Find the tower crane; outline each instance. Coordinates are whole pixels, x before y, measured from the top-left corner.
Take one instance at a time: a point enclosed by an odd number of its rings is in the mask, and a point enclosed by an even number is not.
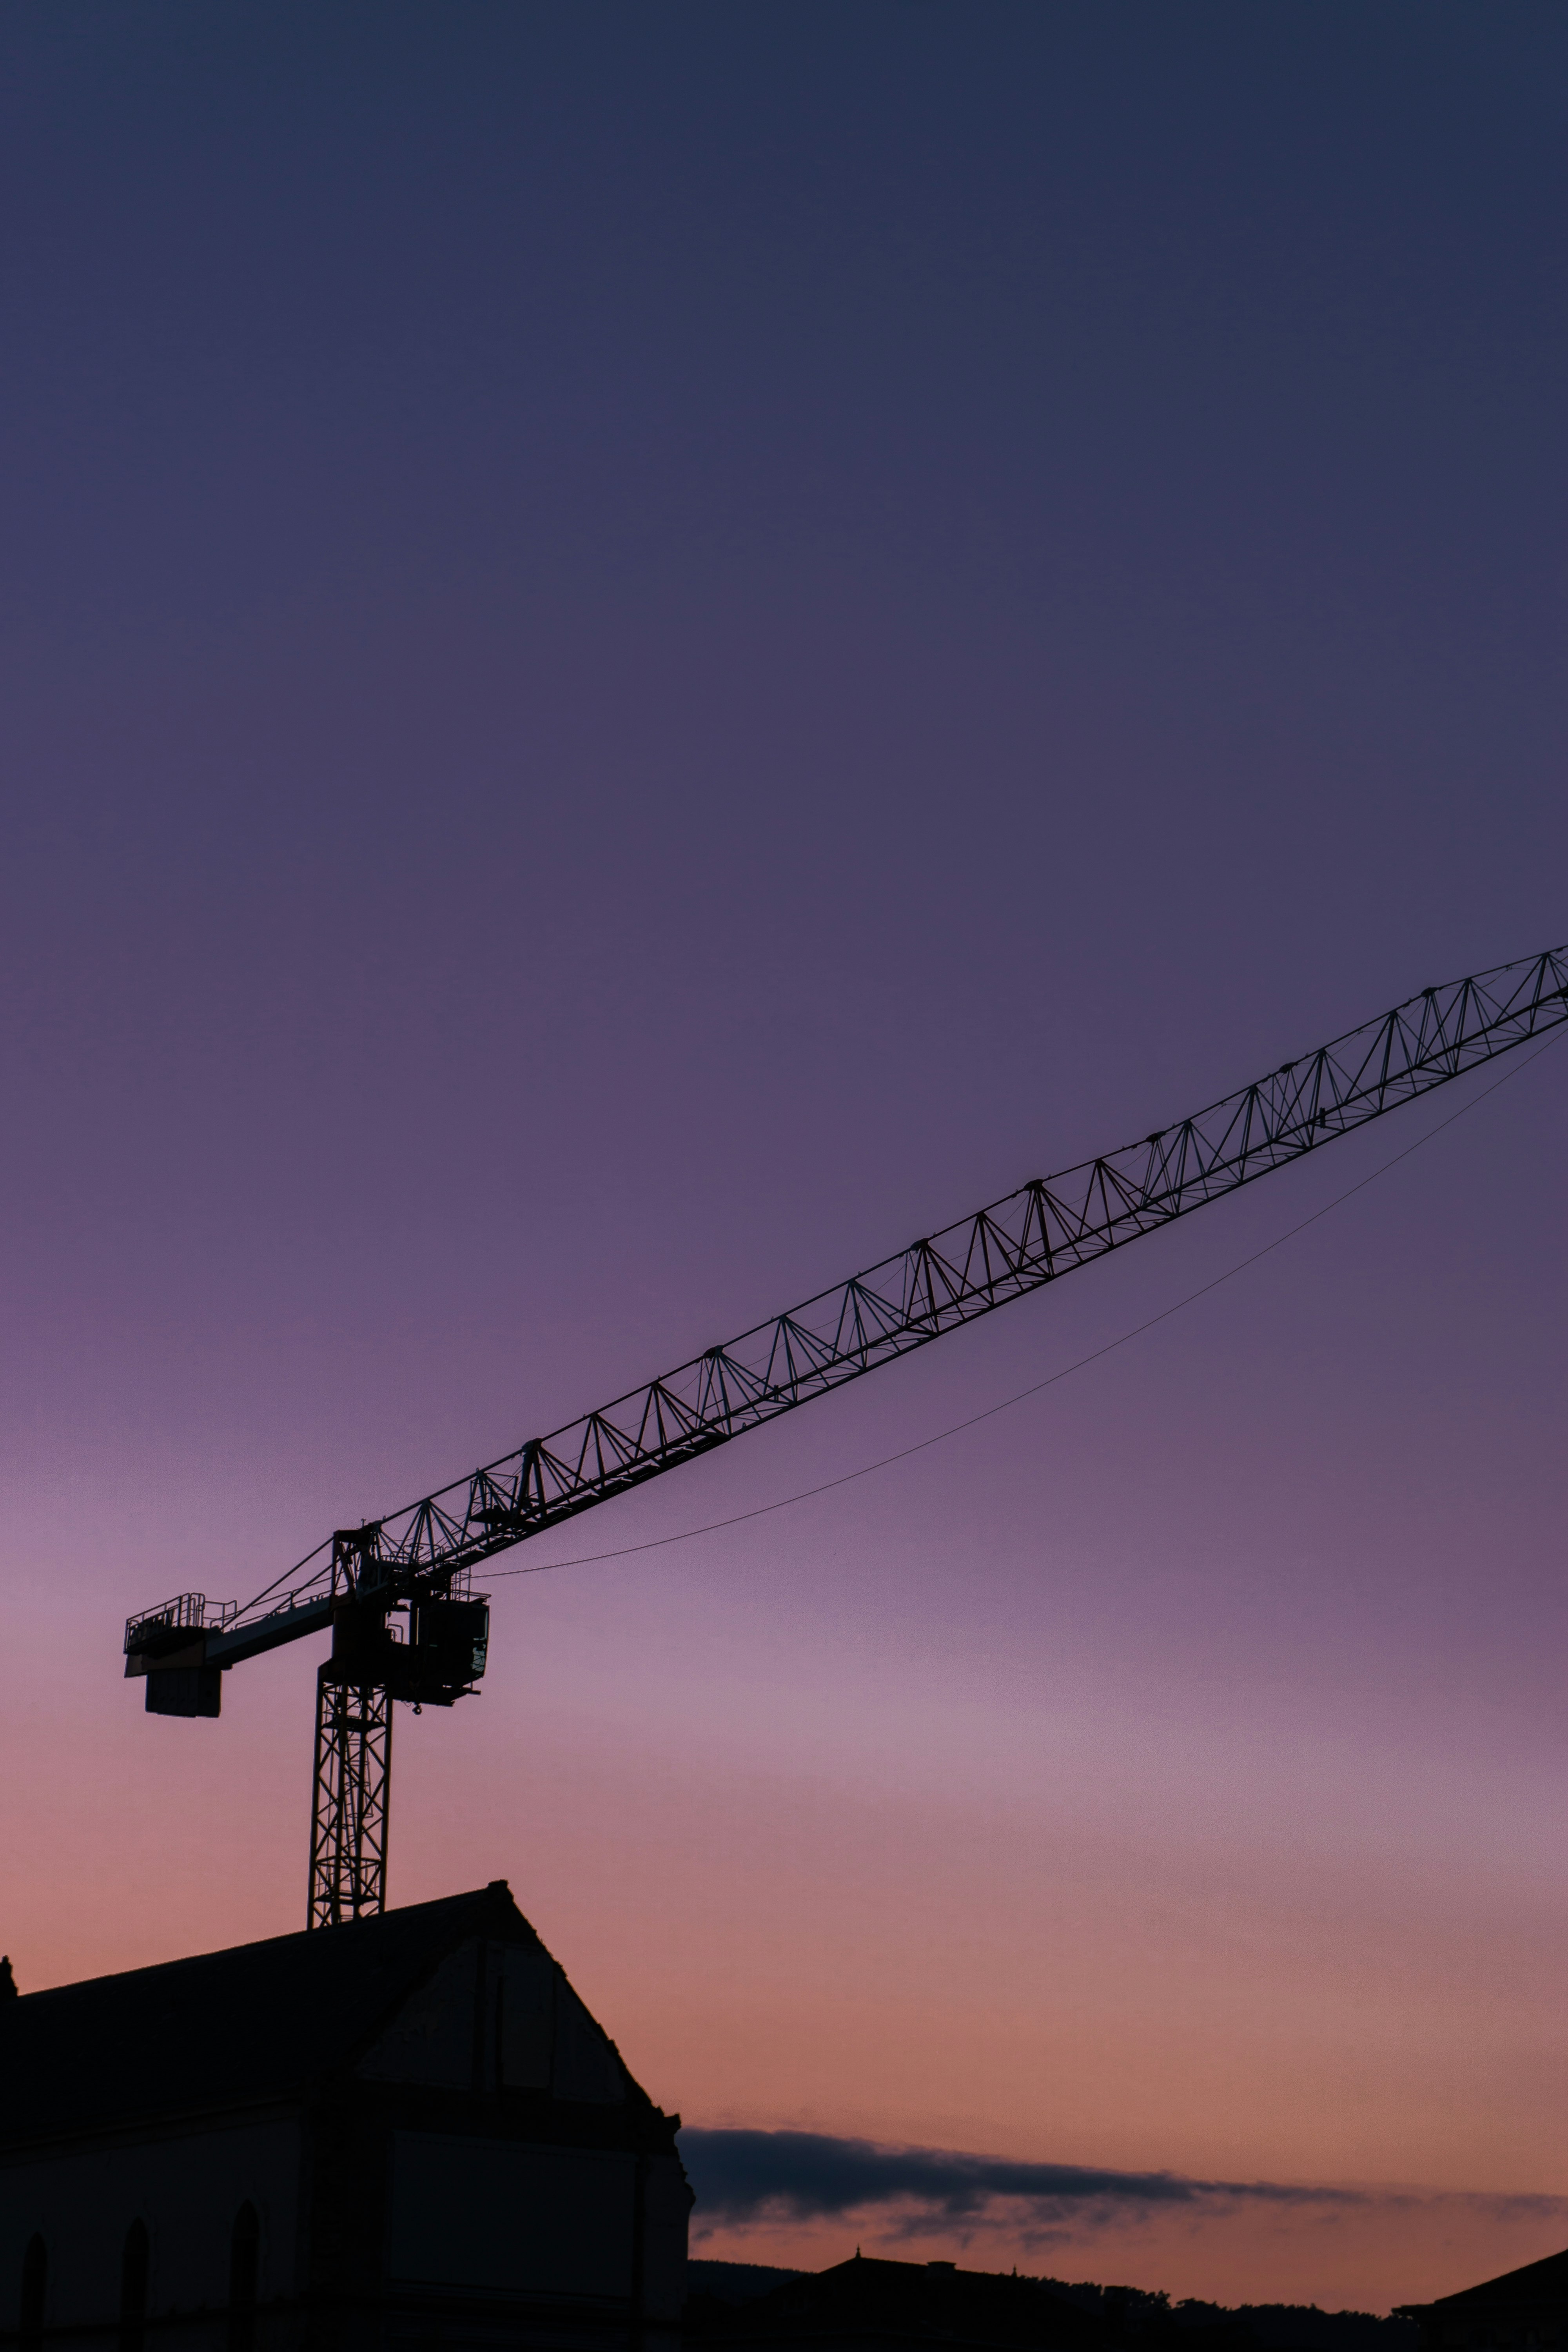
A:
[[[486,1667],[489,1597],[473,1590],[473,1572],[489,1559],[1049,1283],[1568,1022],[1568,946],[1423,992],[1184,1119],[1055,1176],[1037,1180],[795,1307],[386,1517],[336,1532],[302,1562],[243,1607],[189,1592],[130,1618],[124,1631],[125,1675],[145,1678],[148,1712],[195,1717],[219,1715],[223,1675],[245,1660],[312,1634],[331,1633],[331,1648],[318,1672],[308,1924],[312,1927],[381,1910],[384,1899],[394,1705],[451,1705],[472,1691]]]

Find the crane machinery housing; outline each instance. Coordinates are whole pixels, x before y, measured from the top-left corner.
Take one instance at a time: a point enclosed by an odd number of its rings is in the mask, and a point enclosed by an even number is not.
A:
[[[217,1717],[224,1673],[245,1660],[310,1634],[331,1632],[331,1653],[319,1666],[308,1923],[312,1927],[381,1910],[384,1899],[394,1705],[451,1705],[472,1690],[486,1668],[489,1605],[471,1582],[481,1562],[1050,1282],[1568,1022],[1568,948],[1561,948],[1423,992],[1186,1118],[1056,1176],[1040,1179],[766,1322],[384,1517],[340,1531],[248,1604],[215,1604],[193,1591],[131,1617],[124,1630],[125,1675],[145,1678],[148,1712]]]

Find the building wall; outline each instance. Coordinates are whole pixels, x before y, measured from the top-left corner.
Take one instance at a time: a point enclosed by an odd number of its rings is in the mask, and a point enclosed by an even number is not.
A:
[[[359,2064],[361,2079],[485,2094],[507,2090],[537,2090],[571,2104],[621,2106],[626,2101],[625,2084],[611,2044],[553,1960],[542,1951],[476,1937],[448,1953],[425,1987],[406,2001]]]
[[[1532,2293],[1510,2290],[1505,2278],[1498,2293],[1489,2296],[1484,2288],[1458,2296],[1449,2306],[1440,2303],[1419,2314],[1429,2352],[1561,2352],[1568,2344],[1568,2276],[1554,2288],[1542,2287]]]
[[[389,2288],[571,2299],[610,2315],[636,2296],[649,2325],[678,2326],[684,2297],[689,2196],[676,2158],[402,2131],[395,2134],[385,2275]]]
[[[507,2306],[537,2321],[550,2306],[562,2339],[626,2341],[634,2293],[642,2305],[645,2341],[676,2340],[684,2291],[689,2197],[678,2159],[444,2133],[395,2130],[384,2224],[365,2231],[363,2284],[375,2301],[456,2317],[484,2308],[479,2340],[489,2340]],[[226,2347],[230,2255],[236,2215],[248,2200],[259,2224],[256,2352],[307,2337],[330,2342],[344,2315],[309,2317],[310,2254],[300,2225],[303,2147],[300,2119],[167,2133],[0,2168],[0,2343],[16,2330],[26,2245],[37,2231],[47,2248],[47,2340],[65,2352],[116,2340],[125,2235],[139,2218],[149,2231],[149,2328],[178,2322],[178,2341],[197,2352]],[[357,2190],[381,2184],[316,2178],[315,2192],[341,2208]]]
[[[47,2250],[47,2328],[67,2333],[45,2337],[66,2352],[73,2333],[117,2328],[122,2254],[129,2229],[140,2218],[149,2233],[149,2318],[182,2318],[191,2329],[180,2337],[195,2352],[226,2342],[226,2327],[190,2326],[204,2314],[226,2313],[233,2229],[242,2203],[253,2204],[259,2222],[258,2301],[292,2294],[298,2279],[301,2140],[297,2116],[148,2134],[0,2167],[0,2330],[16,2330],[26,2248],[36,2231]]]
[[[147,2352],[166,2342],[196,2352],[229,2352],[228,2279],[235,2217],[248,2200],[260,2222],[255,2352],[363,2352],[387,2345],[550,2345],[558,2352],[676,2352],[684,2293],[689,2191],[665,2124],[629,2083],[609,2041],[551,1958],[533,1944],[471,1936],[448,1952],[384,2027],[352,2074],[329,2074],[270,2116],[104,2135],[73,2151],[0,2161],[0,2347],[15,2340],[26,2248],[37,2231],[49,2255],[45,2342],[63,2352],[116,2344],[125,2232],[140,2218],[150,2235]]]

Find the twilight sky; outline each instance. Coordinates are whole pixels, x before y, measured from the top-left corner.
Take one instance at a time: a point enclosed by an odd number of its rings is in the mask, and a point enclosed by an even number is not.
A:
[[[285,1651],[229,1676],[220,1724],[149,1720],[119,1670],[123,1616],[183,1588],[244,1597],[338,1525],[391,1508],[1040,1172],[1150,1131],[1423,986],[1563,940],[1568,29],[1533,5],[20,5],[0,24],[0,899],[6,1706],[0,1718],[1,1938],[26,1988],[292,1928],[303,1919],[313,1659]],[[1458,1124],[1259,1264],[1054,1389],[895,1467],[723,1532],[552,1575],[500,1578],[484,1696],[397,1727],[393,1900],[505,1877],[656,2097],[688,2118],[705,2252],[816,2263],[874,2246],[1215,2294],[1388,2306],[1568,2243],[1568,1809],[1563,1449],[1568,1048],[1481,1099],[1483,1076],[510,1558],[508,1569],[639,1544],[814,1487],[1037,1382],[1214,1279],[1476,1098]]]

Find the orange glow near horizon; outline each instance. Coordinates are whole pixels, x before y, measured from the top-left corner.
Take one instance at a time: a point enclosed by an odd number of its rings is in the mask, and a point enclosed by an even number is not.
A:
[[[1306,1716],[1230,1726],[1225,1750],[1123,1696],[1043,1716],[933,1667],[881,1725],[801,1645],[759,1672],[736,1657],[704,1698],[606,1661],[587,1596],[554,1602],[549,1633],[562,1681],[552,1696],[503,1648],[484,1705],[400,1724],[393,1899],[413,1902],[502,1875],[655,2099],[695,2125],[783,2128],[1121,2170],[1357,2189],[1360,2202],[1279,2212],[1219,2205],[1140,2220],[1099,2212],[1041,2228],[1007,2209],[955,2228],[879,2209],[830,2221],[710,2228],[694,2217],[694,2253],[809,2267],[865,2251],[1114,2281],[1221,2301],[1289,2300],[1384,2309],[1538,2257],[1568,2232],[1556,2086],[1523,2059],[1559,2035],[1561,1906],[1544,1899],[1523,1836],[1490,1862],[1490,1932],[1504,1923],[1514,1956],[1508,2010],[1475,1981],[1475,1942],[1451,1916],[1442,1856],[1419,1828],[1447,1769],[1436,1749],[1389,1768],[1383,1821],[1328,1853],[1308,1823],[1272,1854],[1257,1848],[1247,1820],[1293,1759]],[[132,1706],[103,1718],[103,1769],[170,1774],[151,1799],[79,1819],[73,1836],[92,1862],[60,1889],[41,1850],[11,1875],[12,1916],[51,1922],[48,1934],[13,1938],[25,1987],[295,1927],[303,1896],[300,1759],[310,1678],[280,1659],[233,1678],[223,1727],[147,1722]],[[659,1596],[631,1597],[624,1657],[658,1658]],[[215,1836],[220,1790],[191,1790],[188,1761],[205,1758],[244,1818],[242,1835]],[[184,1845],[184,1894],[149,1897],[147,1857]],[[777,1728],[793,1717],[813,1760],[779,1752]],[[900,1746],[906,1706],[924,1723],[918,1752]]]

